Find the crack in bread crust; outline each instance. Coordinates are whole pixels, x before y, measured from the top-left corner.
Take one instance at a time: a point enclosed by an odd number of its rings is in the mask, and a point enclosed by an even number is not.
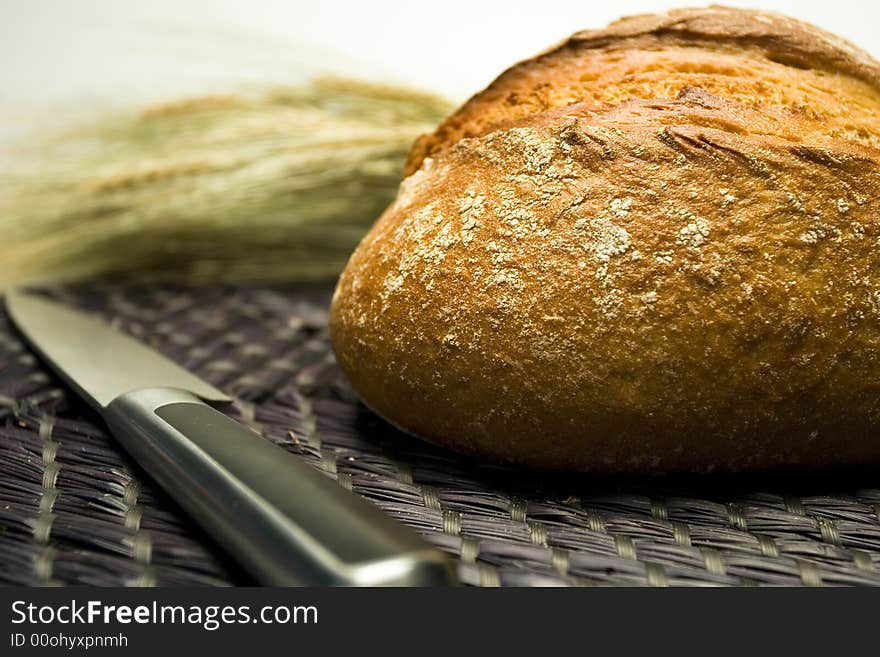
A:
[[[579,102],[600,107],[640,98],[673,99],[687,86],[698,86],[713,94],[754,107],[777,107],[824,121],[828,135],[880,148],[880,70],[874,60],[866,53],[830,33],[778,14],[719,8],[673,10],[665,14],[627,17],[604,29],[580,32],[556,47],[532,59],[513,66],[441,124],[435,133],[421,137],[412,148],[405,171],[408,175],[417,170],[424,158],[437,155],[460,139],[490,132],[500,120],[512,120]]]

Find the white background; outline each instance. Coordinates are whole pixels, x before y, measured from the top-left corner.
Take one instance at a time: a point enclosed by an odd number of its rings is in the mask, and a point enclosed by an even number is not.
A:
[[[128,101],[224,87],[243,82],[289,82],[314,72],[341,72],[409,83],[460,99],[478,90],[511,63],[529,56],[580,29],[601,26],[622,15],[696,4],[658,0],[631,0],[596,2],[569,0],[493,1],[465,0],[436,0],[432,2],[405,2],[401,0],[326,1],[315,0],[0,0],[0,107],[8,116],[25,118],[24,108],[83,98]],[[768,1],[727,3],[776,10],[807,20],[844,36],[880,58],[880,1]]]

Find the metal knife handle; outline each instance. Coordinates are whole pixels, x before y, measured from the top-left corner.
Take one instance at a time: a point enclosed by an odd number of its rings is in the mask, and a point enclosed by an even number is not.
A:
[[[146,389],[120,395],[105,408],[104,415],[114,434],[139,463],[228,551],[262,583],[274,585],[377,585],[410,586],[447,585],[455,581],[449,561],[410,530],[383,514],[377,507],[347,491],[297,457],[266,440],[189,393],[178,389]]]

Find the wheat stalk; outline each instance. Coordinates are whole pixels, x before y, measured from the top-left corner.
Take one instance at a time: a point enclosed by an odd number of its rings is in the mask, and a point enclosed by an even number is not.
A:
[[[404,89],[338,79],[322,79],[302,87],[196,98],[151,107],[133,115],[109,115],[51,140],[0,173],[0,235],[4,241],[0,265],[0,288],[27,283],[64,282],[99,277],[145,281],[166,280],[188,283],[223,281],[279,281],[328,278],[336,274],[363,233],[395,195],[405,154],[416,135],[432,129],[449,108],[442,99]]]

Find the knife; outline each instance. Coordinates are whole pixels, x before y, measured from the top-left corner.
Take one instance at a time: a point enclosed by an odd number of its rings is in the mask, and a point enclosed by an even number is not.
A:
[[[209,405],[232,402],[228,396],[145,345],[92,316],[35,294],[14,290],[6,294],[7,312],[32,348],[80,396],[102,415],[114,436],[134,458],[218,543],[262,584],[285,586],[331,585],[354,586],[422,586],[455,584],[455,577],[449,560],[410,530],[381,512],[379,508],[346,490],[296,456],[280,448]]]

